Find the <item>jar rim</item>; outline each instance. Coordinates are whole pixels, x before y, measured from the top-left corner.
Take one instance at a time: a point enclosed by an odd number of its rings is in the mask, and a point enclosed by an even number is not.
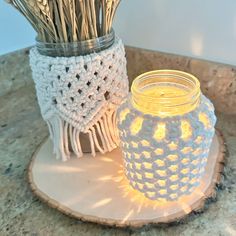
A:
[[[155,96],[150,95],[146,95],[140,90],[139,85],[143,80],[149,79],[155,77],[164,77],[168,76],[182,79],[186,79],[190,81],[187,81],[193,84],[193,88],[188,94],[162,97],[163,98],[158,98],[158,102],[166,102],[166,100],[174,100],[180,98],[195,96],[200,92],[200,83],[198,79],[193,75],[189,73],[183,71],[175,70],[171,70],[165,69],[163,70],[155,70],[144,73],[135,78],[132,84],[131,88],[131,92],[132,94],[136,94],[138,96],[145,97],[145,99],[149,99],[153,101],[157,99]]]
[[[37,36],[36,39],[36,47],[38,50],[40,54],[53,57],[62,56],[66,57],[75,56],[88,55],[86,54],[96,53],[106,49],[113,45],[113,44],[115,40],[115,32],[113,28],[112,28],[110,32],[107,34],[102,36],[87,40],[82,41],[70,42],[45,42],[41,41]]]
[[[100,41],[104,39],[104,40],[110,37],[114,38],[115,36],[115,32],[113,28],[111,28],[111,30],[108,34],[104,35],[94,38],[86,40],[80,41],[64,42],[45,42],[41,40],[40,41],[37,35],[35,39],[36,41],[36,43],[42,43],[46,45],[52,45],[59,44],[64,45],[73,44],[78,45],[91,44],[98,41],[98,40]]]
[[[201,92],[200,87],[200,83],[196,77],[186,72],[175,70],[155,70],[139,75],[133,82],[131,88],[131,99],[133,106],[139,110],[143,111],[144,113],[157,115],[164,116],[170,116],[187,113],[196,108],[197,105],[199,104]],[[176,89],[176,94],[175,92],[165,93],[166,87],[172,88]],[[163,97],[160,89],[155,90],[156,87],[163,88]],[[152,91],[153,88],[153,93],[148,93],[149,87]]]

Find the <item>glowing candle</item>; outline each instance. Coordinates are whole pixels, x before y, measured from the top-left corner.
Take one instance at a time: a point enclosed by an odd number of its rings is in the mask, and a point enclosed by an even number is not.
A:
[[[157,115],[164,117],[167,116],[180,115],[195,109],[199,102],[200,94],[200,84],[198,80],[193,76],[187,73],[178,71],[172,71],[163,70],[159,71],[154,71],[146,73],[136,78],[132,85],[132,99],[134,107],[143,112],[148,114]]]
[[[181,71],[165,70],[159,70],[146,73],[136,78],[132,85],[130,98],[118,109],[118,124],[124,160],[125,173],[129,181],[133,188],[141,192],[147,197],[154,200],[158,200],[173,201],[179,199],[181,196],[190,194],[199,183],[207,161],[208,154],[214,133],[214,127],[216,120],[213,106],[209,100],[201,94],[199,81],[192,75]]]

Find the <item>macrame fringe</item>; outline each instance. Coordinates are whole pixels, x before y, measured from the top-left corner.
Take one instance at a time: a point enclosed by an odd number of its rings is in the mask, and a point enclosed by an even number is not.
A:
[[[70,159],[72,153],[78,157],[83,157],[83,152],[80,139],[80,134],[83,133],[88,135],[92,157],[96,155],[96,150],[103,154],[111,151],[118,146],[118,137],[116,125],[116,111],[107,110],[100,118],[89,127],[86,131],[82,132],[69,123],[58,116],[54,116],[50,119],[47,122],[49,128],[50,136],[53,142],[54,152],[57,159],[61,159],[62,161],[66,161]]]

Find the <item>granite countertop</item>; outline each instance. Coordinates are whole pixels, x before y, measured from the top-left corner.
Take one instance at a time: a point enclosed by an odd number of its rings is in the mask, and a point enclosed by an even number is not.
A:
[[[139,230],[113,228],[79,221],[68,217],[38,200],[32,193],[27,182],[27,167],[36,148],[48,135],[47,127],[40,115],[28,61],[28,49],[23,50],[6,55],[0,57],[0,194],[0,235],[68,235],[105,235],[143,235],[223,235],[236,235],[236,109],[235,105],[236,85],[235,67],[229,66],[161,53],[151,52],[131,48],[127,48],[128,68],[129,76],[133,77],[142,72],[154,68],[173,68],[193,72],[202,78],[201,81],[203,85],[202,89],[213,101],[218,111],[217,115],[218,119],[217,127],[222,130],[228,148],[227,161],[221,183],[218,187],[217,195],[213,202],[206,204],[204,212],[197,213],[182,222],[173,224],[169,226],[147,226]]]

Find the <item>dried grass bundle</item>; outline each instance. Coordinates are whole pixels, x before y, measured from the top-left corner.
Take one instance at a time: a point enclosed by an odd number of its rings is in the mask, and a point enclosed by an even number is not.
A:
[[[38,39],[43,42],[53,43],[58,42],[62,43],[82,41],[91,39],[105,35],[110,32],[115,13],[120,2],[120,0],[4,0],[12,5],[26,17],[38,34]]]

